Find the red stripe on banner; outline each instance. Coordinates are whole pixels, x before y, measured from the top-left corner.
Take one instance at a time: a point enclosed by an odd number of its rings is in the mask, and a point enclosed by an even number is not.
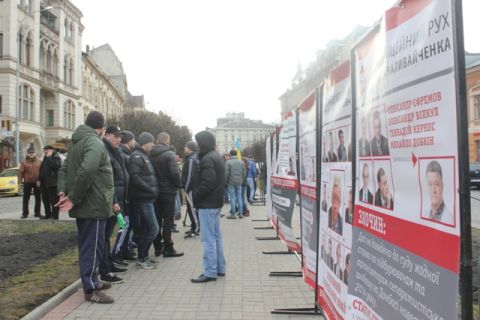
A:
[[[305,266],[304,265],[303,272],[303,276],[304,280],[309,287],[313,290],[315,289],[315,284],[316,276],[315,272],[310,270]],[[306,259],[304,255],[303,261],[306,261]]]
[[[317,287],[318,293],[318,303],[322,306],[323,312],[327,315],[327,319],[343,320],[344,319],[336,310],[334,305],[321,285]]]
[[[439,266],[458,274],[459,270],[460,248],[460,237],[450,234],[425,226],[393,217],[356,204],[354,212],[354,226],[363,230],[394,245],[406,250]]]
[[[294,190],[298,190],[298,180],[287,179],[278,177],[271,177],[271,182],[273,186],[281,188]]]
[[[310,96],[301,103],[299,107],[298,107],[300,112],[304,112],[310,110],[314,105],[316,95],[314,91]]]
[[[301,196],[312,199],[313,200],[317,200],[316,189],[317,188],[309,186],[305,185],[301,185],[300,192]]]
[[[350,60],[347,60],[340,65],[336,68],[331,71],[329,75],[330,80],[334,83],[338,83],[350,76]]]
[[[397,27],[413,17],[421,11],[430,4],[433,0],[403,0],[397,5],[391,8],[385,12],[386,26],[386,32]]]

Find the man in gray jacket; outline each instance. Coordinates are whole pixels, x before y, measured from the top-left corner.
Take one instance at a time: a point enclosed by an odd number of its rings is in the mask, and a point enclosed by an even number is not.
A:
[[[225,180],[227,184],[230,200],[231,207],[230,212],[230,216],[226,217],[229,219],[236,219],[237,213],[239,218],[243,218],[242,190],[242,184],[245,179],[246,173],[246,169],[243,162],[237,158],[237,150],[230,150],[230,160],[227,161],[225,165]]]

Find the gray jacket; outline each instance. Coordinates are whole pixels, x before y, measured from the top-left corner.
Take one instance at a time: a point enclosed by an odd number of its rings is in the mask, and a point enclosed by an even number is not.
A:
[[[232,156],[231,159],[226,162],[225,167],[225,180],[227,185],[240,186],[242,185],[246,175],[246,169],[244,163],[235,156]]]

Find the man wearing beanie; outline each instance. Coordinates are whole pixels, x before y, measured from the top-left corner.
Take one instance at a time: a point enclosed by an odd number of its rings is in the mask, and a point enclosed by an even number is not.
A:
[[[121,142],[120,147],[122,151],[127,158],[127,160],[135,148],[136,143],[135,139],[135,135],[130,131],[128,130],[124,130],[123,132],[122,130]]]
[[[155,250],[155,255],[159,257],[162,252],[164,257],[176,257],[183,256],[183,253],[178,252],[174,249],[174,245],[172,237],[172,230],[174,222],[175,198],[178,190],[181,186],[181,181],[175,154],[170,147],[170,136],[164,132],[160,132],[157,137],[157,144],[153,148],[150,156],[156,175],[159,188],[159,194],[156,200],[156,212],[159,225],[161,230],[154,242]]]
[[[242,161],[237,158],[237,151],[233,149],[230,152],[230,158],[225,164],[225,179],[228,187],[228,191],[231,205],[230,214],[231,215],[226,218],[235,219],[238,214],[238,218],[243,218],[243,214],[242,193],[242,184],[245,179],[246,175],[246,169]]]
[[[200,162],[199,166],[198,181],[193,190],[193,198],[198,209],[201,228],[201,238],[203,249],[203,272],[198,278],[190,279],[194,283],[201,283],[216,280],[217,276],[225,276],[226,263],[223,250],[223,240],[220,228],[220,218],[221,209],[224,203],[223,192],[225,184],[225,169],[224,160],[215,149],[215,138],[211,132],[203,131],[194,136],[199,146],[199,156]]]
[[[154,139],[153,135],[147,132],[142,132],[138,138],[138,142],[141,147],[137,149],[131,154],[128,167],[130,176],[130,194],[133,204],[135,215],[139,223],[137,239],[138,250],[137,261],[137,266],[146,269],[152,269],[156,268],[156,261],[149,258],[148,253],[152,243],[159,231],[159,228],[155,214],[154,202],[158,194],[158,187],[154,169],[148,157],[148,153],[152,150]]]
[[[76,219],[78,234],[78,246],[80,270],[80,275],[85,295],[85,300],[96,303],[113,303],[114,299],[100,290],[110,289],[111,285],[99,282],[96,270],[104,254],[106,220],[112,216],[113,195],[114,191],[112,168],[105,146],[100,139],[104,124],[104,116],[99,112],[93,111],[88,114],[84,125],[80,125],[75,131],[68,149],[68,160],[65,160],[59,172],[58,183],[59,200],[57,204],[61,211],[69,211],[69,215]]]
[[[187,233],[185,237],[187,239],[197,238],[199,235],[199,223],[197,210],[195,209],[193,197],[193,188],[195,185],[197,180],[198,168],[199,163],[197,155],[198,149],[198,144],[194,141],[190,141],[186,143],[184,149],[185,159],[182,174],[182,186],[184,189],[187,196],[187,213],[190,219],[191,223],[191,229]]]

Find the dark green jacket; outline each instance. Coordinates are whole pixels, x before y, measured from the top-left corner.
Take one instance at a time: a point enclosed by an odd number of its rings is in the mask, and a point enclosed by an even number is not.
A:
[[[72,141],[68,148],[67,158],[64,162],[59,172],[58,183],[58,192],[64,192],[75,206],[68,212],[70,216],[76,218],[99,219],[106,219],[113,215],[112,209],[114,188],[112,167],[104,144],[97,135],[95,130],[88,126],[84,125],[80,125],[72,136]]]

